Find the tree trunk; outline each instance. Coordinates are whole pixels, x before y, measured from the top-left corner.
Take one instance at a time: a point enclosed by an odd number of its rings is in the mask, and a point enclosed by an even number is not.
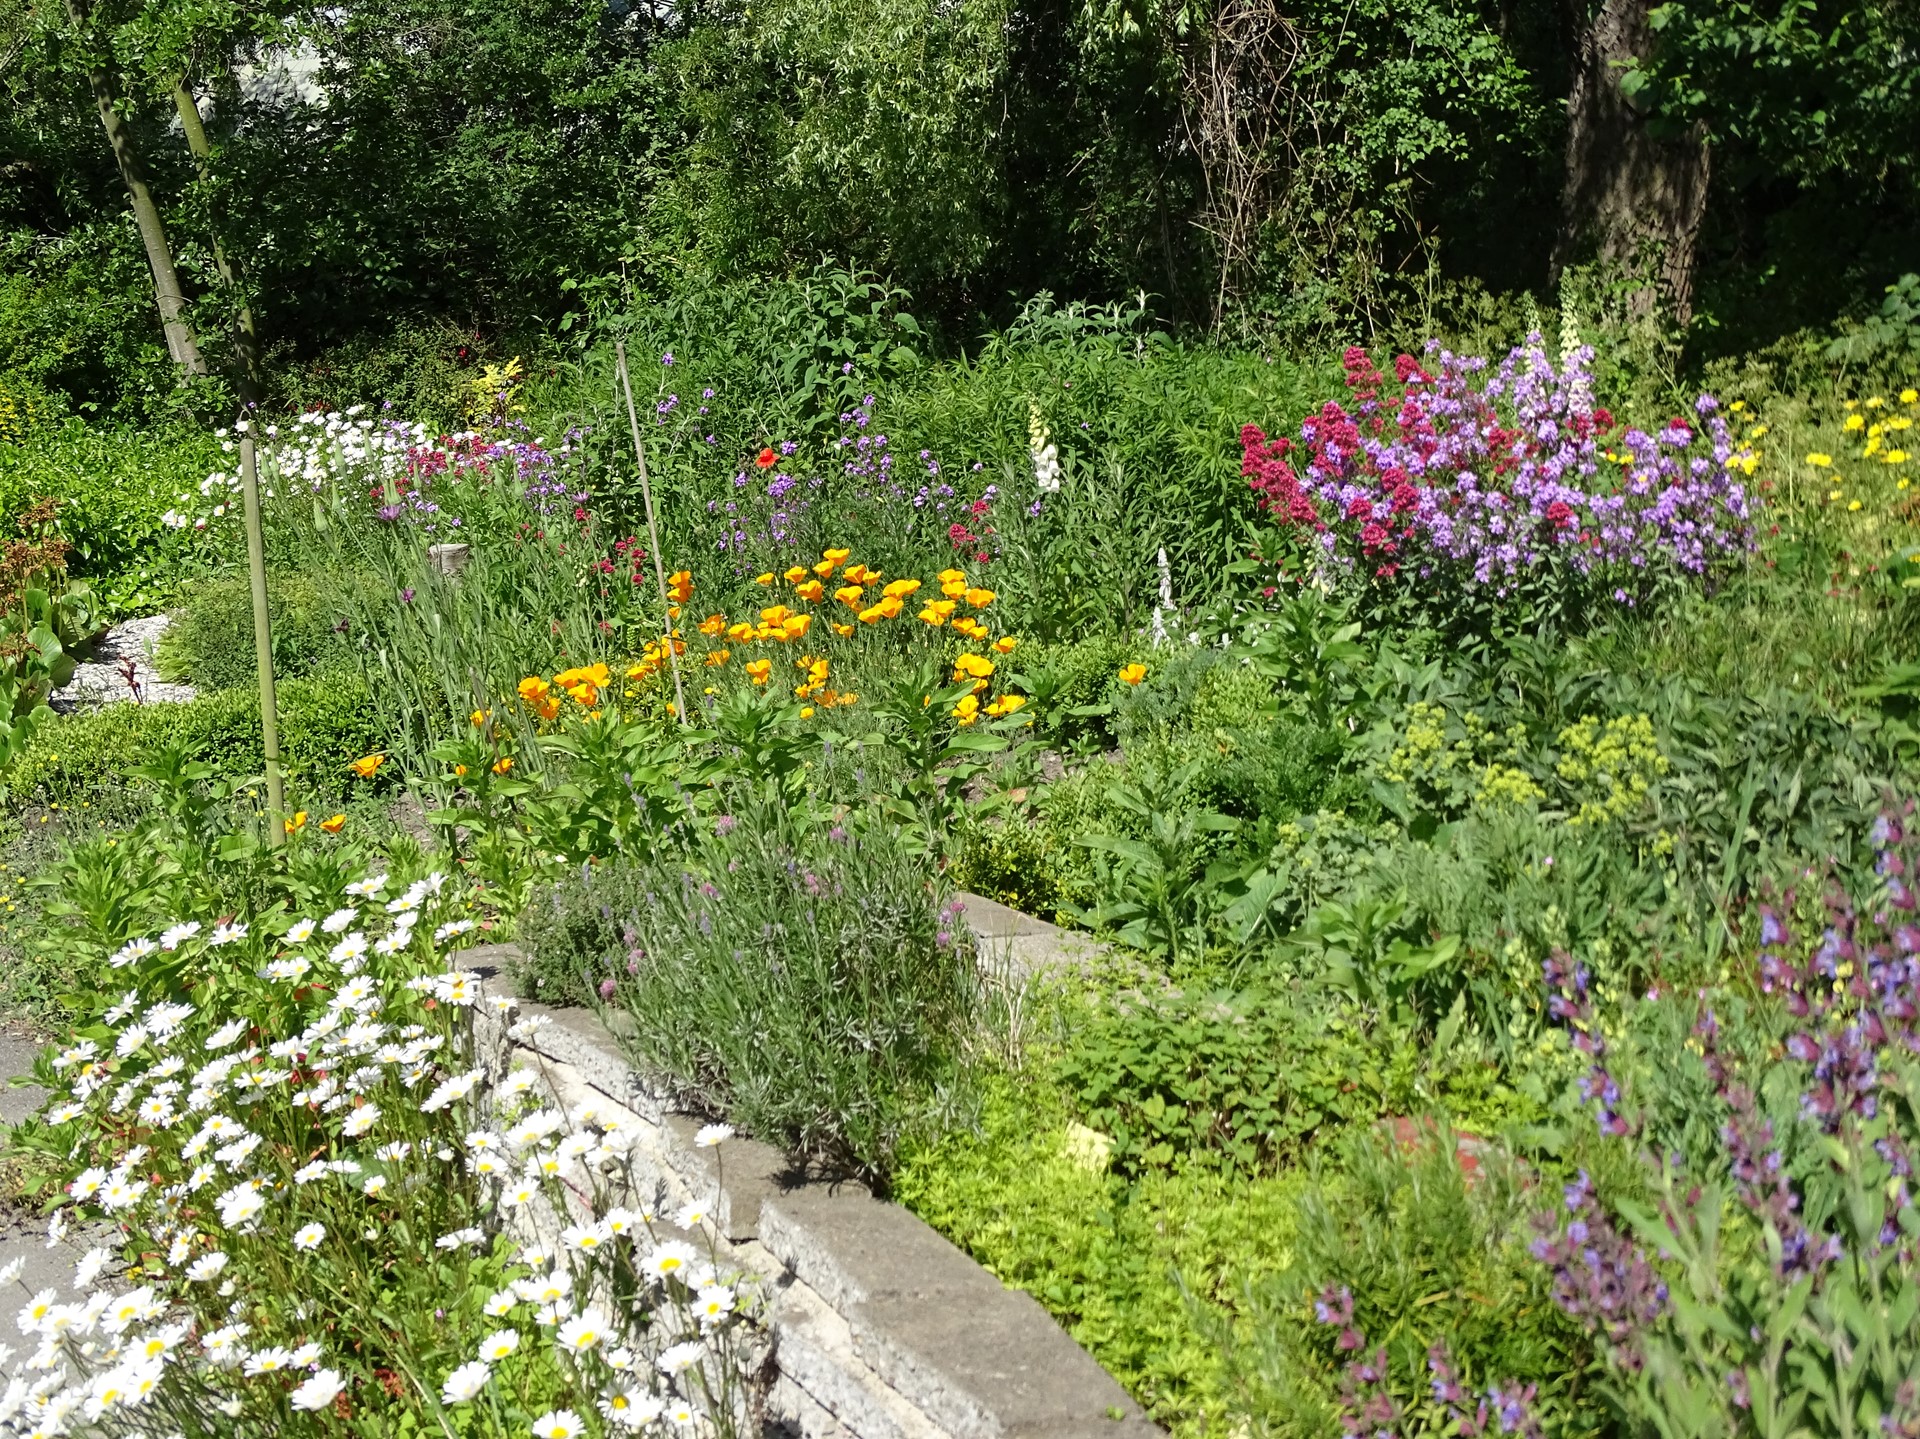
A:
[[[1710,155],[1703,127],[1669,138],[1650,132],[1647,118],[1621,89],[1622,67],[1630,60],[1646,58],[1651,46],[1650,0],[1601,0],[1595,12],[1580,0],[1568,0],[1577,51],[1568,103],[1569,120],[1561,228],[1552,261],[1554,281],[1565,266],[1590,257],[1644,278],[1648,284],[1635,296],[1634,309],[1645,314],[1663,302],[1681,325],[1690,319],[1696,249],[1708,195]]]
[[[106,135],[128,193],[154,279],[156,303],[161,315],[170,354],[186,375],[204,375],[208,370],[194,337],[162,218],[144,177],[131,129],[115,108],[112,79],[102,63],[89,65],[88,77]],[[84,0],[66,0],[66,10],[79,39],[85,35],[87,16]]]
[[[230,332],[237,367],[236,382],[243,404],[257,405],[261,395],[257,331],[250,307],[242,298]],[[174,87],[174,99],[186,138],[202,181],[210,180],[210,146],[196,101],[183,77]],[[235,271],[226,256],[215,224],[212,245],[216,267],[229,294],[239,299],[241,292]]]

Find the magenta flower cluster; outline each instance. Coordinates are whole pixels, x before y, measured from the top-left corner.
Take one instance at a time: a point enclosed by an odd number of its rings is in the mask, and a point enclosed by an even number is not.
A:
[[[1557,366],[1536,333],[1491,372],[1485,358],[1458,355],[1430,341],[1424,362],[1401,354],[1390,382],[1358,346],[1343,355],[1347,402],[1329,400],[1303,421],[1298,441],[1270,440],[1252,424],[1242,429],[1243,474],[1280,527],[1308,541],[1309,570],[1299,581],[1357,576],[1381,582],[1411,577],[1507,594],[1522,580],[1548,567],[1561,568],[1631,605],[1662,572],[1700,576],[1753,545],[1751,502],[1742,480],[1743,451],[1712,396],[1701,395],[1690,418],[1672,418],[1652,432],[1621,426],[1592,400],[1591,351],[1582,347]]]

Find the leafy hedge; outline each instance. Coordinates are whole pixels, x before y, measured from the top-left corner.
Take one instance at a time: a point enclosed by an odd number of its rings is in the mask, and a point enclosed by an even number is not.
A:
[[[119,789],[121,773],[166,746],[185,745],[193,757],[212,766],[219,777],[239,780],[264,770],[258,694],[235,688],[180,703],[123,704],[58,718],[42,728],[5,781],[11,802],[71,802]],[[282,756],[291,792],[300,800],[344,797],[350,782],[346,763],[382,746],[387,728],[365,683],[356,675],[339,671],[281,682],[277,693]]]

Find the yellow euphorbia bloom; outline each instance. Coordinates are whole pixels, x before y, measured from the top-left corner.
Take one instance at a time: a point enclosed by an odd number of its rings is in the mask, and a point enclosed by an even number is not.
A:
[[[384,753],[374,753],[351,762],[349,768],[361,778],[371,778],[383,764],[386,757]]]
[[[1119,672],[1119,678],[1125,683],[1131,685],[1137,685],[1143,681],[1147,673],[1146,667],[1142,664],[1136,662],[1123,666]]]
[[[770,677],[771,664],[769,660],[762,659],[749,662],[745,667],[746,672],[751,682],[755,685],[765,685]]]

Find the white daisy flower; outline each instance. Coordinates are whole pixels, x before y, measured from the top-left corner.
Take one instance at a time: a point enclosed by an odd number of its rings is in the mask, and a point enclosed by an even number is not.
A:
[[[324,933],[331,935],[341,933],[350,927],[357,917],[357,910],[350,907],[336,910],[328,915],[322,922],[320,927]]]
[[[317,927],[315,921],[310,918],[302,918],[291,926],[284,937],[286,943],[292,945],[301,945],[310,940]]]
[[[295,1233],[292,1241],[295,1248],[304,1252],[315,1251],[325,1239],[326,1231],[324,1225],[314,1221],[304,1226]]]
[[[452,1370],[444,1380],[441,1397],[444,1403],[451,1405],[469,1402],[483,1390],[491,1378],[491,1368],[484,1362],[475,1359]]]
[[[481,1361],[489,1363],[496,1363],[511,1355],[519,1347],[520,1337],[516,1330],[507,1329],[498,1331],[482,1341],[479,1347],[478,1354]]]
[[[292,1391],[289,1397],[291,1406],[296,1410],[311,1412],[327,1409],[344,1389],[344,1383],[340,1375],[332,1369],[320,1369]]]
[[[570,1410],[549,1411],[534,1420],[532,1427],[533,1439],[576,1439],[583,1431],[583,1424],[578,1414]]]
[[[198,921],[189,921],[169,927],[160,937],[159,948],[170,952],[176,950],[181,944],[199,934],[202,928]]]
[[[245,938],[248,932],[248,926],[244,923],[230,921],[217,925],[208,942],[209,947],[218,947],[237,942]]]

